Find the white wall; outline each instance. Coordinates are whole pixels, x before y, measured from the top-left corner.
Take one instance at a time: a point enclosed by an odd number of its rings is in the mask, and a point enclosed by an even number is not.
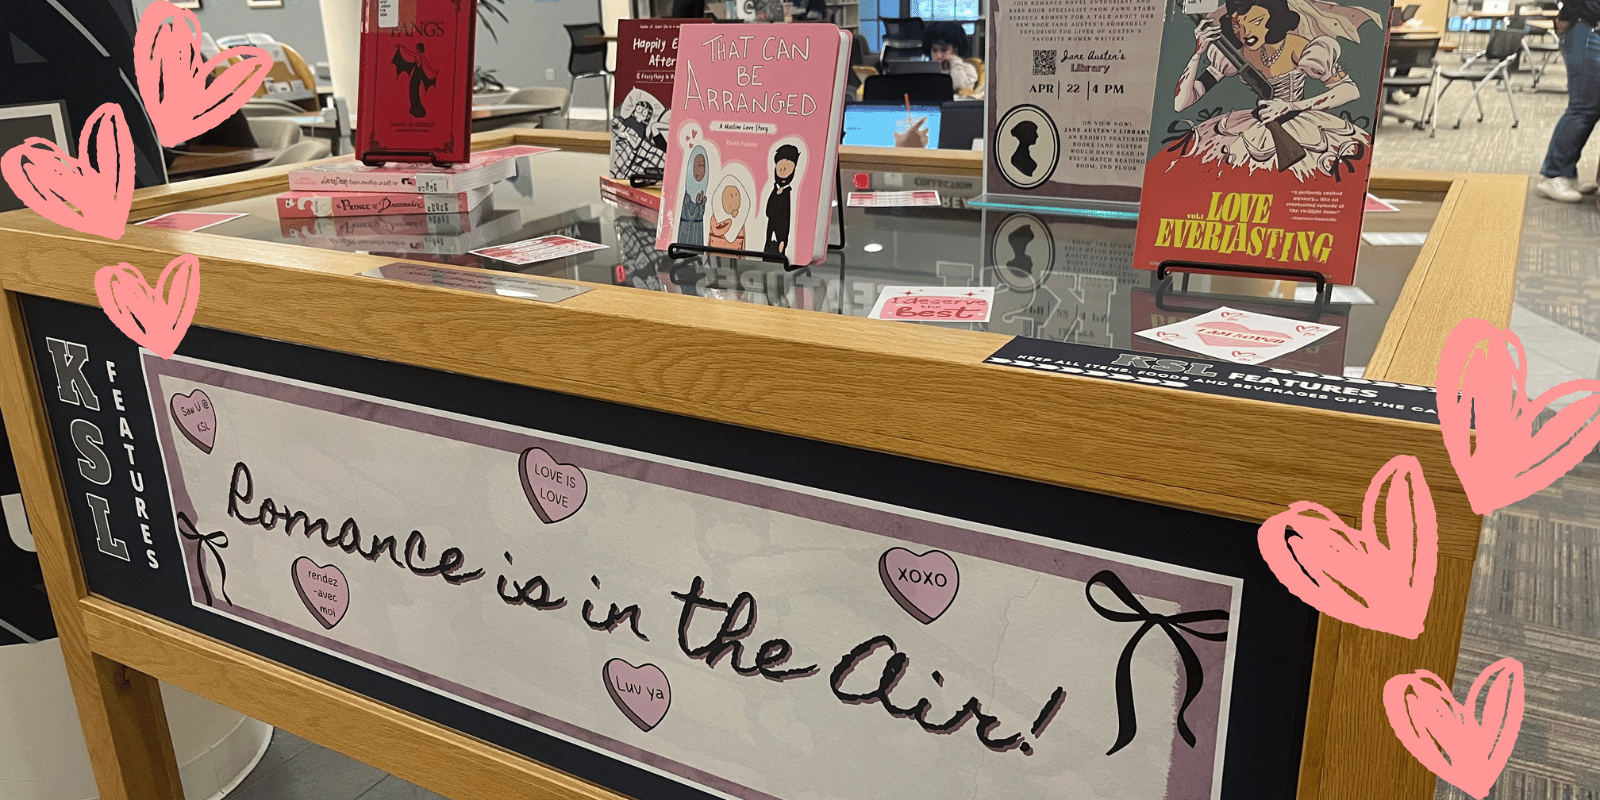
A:
[[[553,85],[567,88],[570,77],[566,70],[570,42],[562,25],[600,22],[600,0],[510,0],[504,5],[509,24],[489,14],[499,39],[498,44],[480,25],[477,36],[477,64],[496,71],[496,77],[503,83],[520,87]],[[579,82],[572,104],[578,107],[604,108],[608,104],[599,79],[588,79]],[[547,70],[554,71],[553,79],[547,78]],[[614,28],[607,27],[607,33],[615,33]]]
[[[283,0],[283,8],[249,8],[244,0],[202,0],[201,8],[193,10],[203,30],[215,38],[244,33],[258,32],[269,34],[275,39],[291,46],[311,65],[328,60],[318,0]],[[148,4],[148,0],[134,0],[135,8],[141,13]]]

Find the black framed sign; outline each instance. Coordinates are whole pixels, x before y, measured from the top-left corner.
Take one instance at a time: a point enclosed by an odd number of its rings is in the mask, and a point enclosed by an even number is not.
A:
[[[1258,556],[1250,523],[533,389],[194,327],[170,361],[138,349],[94,307],[24,296],[23,311],[91,591],[629,795],[650,798],[954,797],[1263,798],[1295,794],[1318,615],[1287,593]],[[974,428],[1022,421],[974,419]]]

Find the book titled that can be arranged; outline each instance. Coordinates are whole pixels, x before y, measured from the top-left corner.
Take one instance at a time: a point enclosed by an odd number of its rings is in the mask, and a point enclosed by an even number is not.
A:
[[[781,255],[794,265],[816,263],[825,258],[830,225],[851,38],[831,23],[800,24],[687,25],[680,28],[660,227],[656,247],[663,250],[674,244]]]

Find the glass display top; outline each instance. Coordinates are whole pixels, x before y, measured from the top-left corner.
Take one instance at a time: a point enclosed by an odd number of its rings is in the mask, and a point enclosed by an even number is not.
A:
[[[457,226],[429,229],[415,217],[279,219],[273,194],[193,210],[244,212],[246,216],[205,229],[205,233],[352,251],[837,314],[867,316],[885,286],[995,287],[995,302],[988,323],[898,323],[942,325],[1182,357],[1184,353],[1133,333],[1200,315],[1223,306],[1340,327],[1337,332],[1309,346],[1266,363],[1271,366],[1355,377],[1366,367],[1422,245],[1361,243],[1356,286],[1336,288],[1319,302],[1312,284],[1257,278],[1192,275],[1157,281],[1152,271],[1133,269],[1134,222],[968,208],[982,190],[981,177],[867,171],[872,191],[939,191],[941,206],[846,208],[844,251],[831,253],[824,263],[788,272],[776,264],[720,257],[675,261],[655,249],[655,211],[602,197],[598,179],[608,164],[605,154],[558,151],[522,160],[516,178],[497,184],[491,197]],[[1367,213],[1362,230],[1369,234],[1426,234],[1442,206],[1442,194],[1389,194],[1398,211]],[[467,251],[548,235],[562,235],[605,245],[604,249],[522,266],[472,254]],[[857,177],[853,169],[844,175],[847,186]]]

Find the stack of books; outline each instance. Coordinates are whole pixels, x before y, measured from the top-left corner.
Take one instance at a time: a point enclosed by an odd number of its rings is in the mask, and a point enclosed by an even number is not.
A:
[[[520,157],[546,152],[548,148],[512,146],[474,154],[470,161],[445,168],[406,164],[369,167],[353,161],[322,164],[289,173],[290,191],[278,195],[277,207],[283,234],[306,245],[337,250],[402,254],[460,254],[495,243],[520,228],[520,212],[515,210],[495,211],[491,197],[494,185],[515,176]]]

